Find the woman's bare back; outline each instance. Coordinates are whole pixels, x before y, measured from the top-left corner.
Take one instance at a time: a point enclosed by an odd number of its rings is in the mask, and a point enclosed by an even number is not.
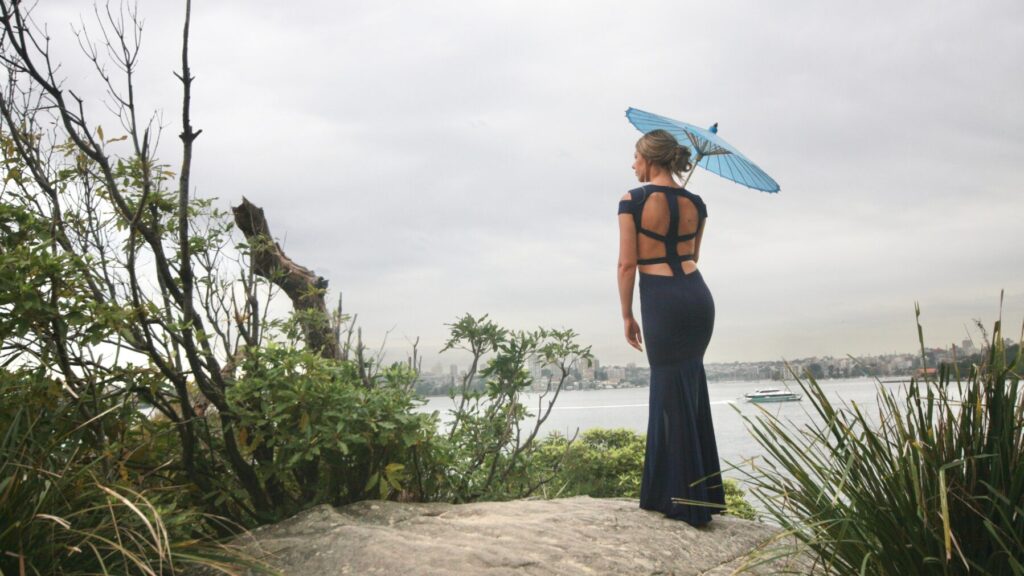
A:
[[[668,202],[673,201],[677,203],[679,216],[679,220],[676,231],[678,236],[686,239],[677,242],[676,253],[681,256],[692,254],[694,259],[681,262],[683,272],[688,275],[697,269],[696,261],[699,255],[701,219],[699,211],[693,200],[683,195],[671,194],[658,190],[651,190],[643,206],[641,218],[641,227],[662,236],[668,236],[671,217]],[[645,235],[638,230],[637,260],[664,258],[666,254],[665,241]],[[652,264],[639,264],[638,268],[641,273],[670,277],[673,273],[668,263],[663,262]]]

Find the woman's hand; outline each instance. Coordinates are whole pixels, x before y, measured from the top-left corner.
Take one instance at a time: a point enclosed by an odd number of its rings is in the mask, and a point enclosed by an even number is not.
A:
[[[642,352],[642,339],[641,330],[639,325],[634,317],[631,316],[624,319],[625,336],[628,343],[636,349]]]

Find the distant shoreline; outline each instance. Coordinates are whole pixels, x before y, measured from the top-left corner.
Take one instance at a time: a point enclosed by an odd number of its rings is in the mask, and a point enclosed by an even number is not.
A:
[[[885,377],[862,376],[843,378],[815,378],[819,383],[840,383],[845,381],[852,383],[861,383],[866,379],[871,379],[882,384],[888,384],[909,383],[911,380],[909,376],[902,376],[894,375]],[[726,379],[716,380],[708,380],[709,388],[719,385],[732,385],[748,383],[752,385],[760,383],[771,383],[775,385],[787,385],[797,383],[793,378],[783,380]],[[649,385],[636,385],[628,386],[622,386],[603,388],[563,389],[559,394],[578,392],[582,393],[597,392],[605,392],[613,390],[647,389]],[[434,394],[432,395],[420,395],[419,397],[425,399],[447,399],[452,398],[445,394]],[[540,391],[526,390],[527,395],[540,395]]]

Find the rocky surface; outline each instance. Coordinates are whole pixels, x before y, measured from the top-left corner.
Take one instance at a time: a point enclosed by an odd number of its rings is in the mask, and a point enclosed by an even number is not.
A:
[[[257,529],[240,542],[247,550],[288,575],[298,576],[415,574],[420,575],[586,575],[607,574],[642,575],[729,575],[750,564],[749,554],[764,545],[772,545],[778,529],[767,525],[724,516],[715,518],[709,526],[698,529],[681,522],[667,519],[660,514],[639,509],[637,500],[578,497],[552,500],[526,500],[455,505],[440,503],[403,503],[384,501],[365,501],[339,508],[319,506],[278,524]],[[782,570],[778,564],[754,568],[754,574],[772,574]]]

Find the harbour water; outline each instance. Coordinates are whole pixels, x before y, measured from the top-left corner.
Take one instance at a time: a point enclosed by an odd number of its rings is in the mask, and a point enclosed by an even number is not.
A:
[[[742,416],[753,416],[763,410],[799,425],[806,424],[818,418],[806,397],[801,401],[752,405],[743,398],[744,394],[760,388],[788,388],[795,392],[802,393],[799,385],[793,382],[786,384],[769,381],[734,381],[730,382],[709,382],[709,394],[718,448],[724,470],[731,465],[739,465],[745,460],[763,455],[764,451],[747,430]],[[541,435],[554,431],[571,436],[577,429],[581,432],[591,428],[627,428],[646,434],[648,414],[648,387],[573,391],[562,391],[548,419],[541,428]],[[872,378],[820,380],[820,384],[832,400],[838,402],[854,402],[870,415],[877,412],[876,392],[879,386],[897,390],[901,383],[880,383]],[[429,411],[439,410],[443,419],[455,404],[447,397],[429,397],[420,410]],[[526,395],[525,403],[533,412],[537,412],[537,394]]]

